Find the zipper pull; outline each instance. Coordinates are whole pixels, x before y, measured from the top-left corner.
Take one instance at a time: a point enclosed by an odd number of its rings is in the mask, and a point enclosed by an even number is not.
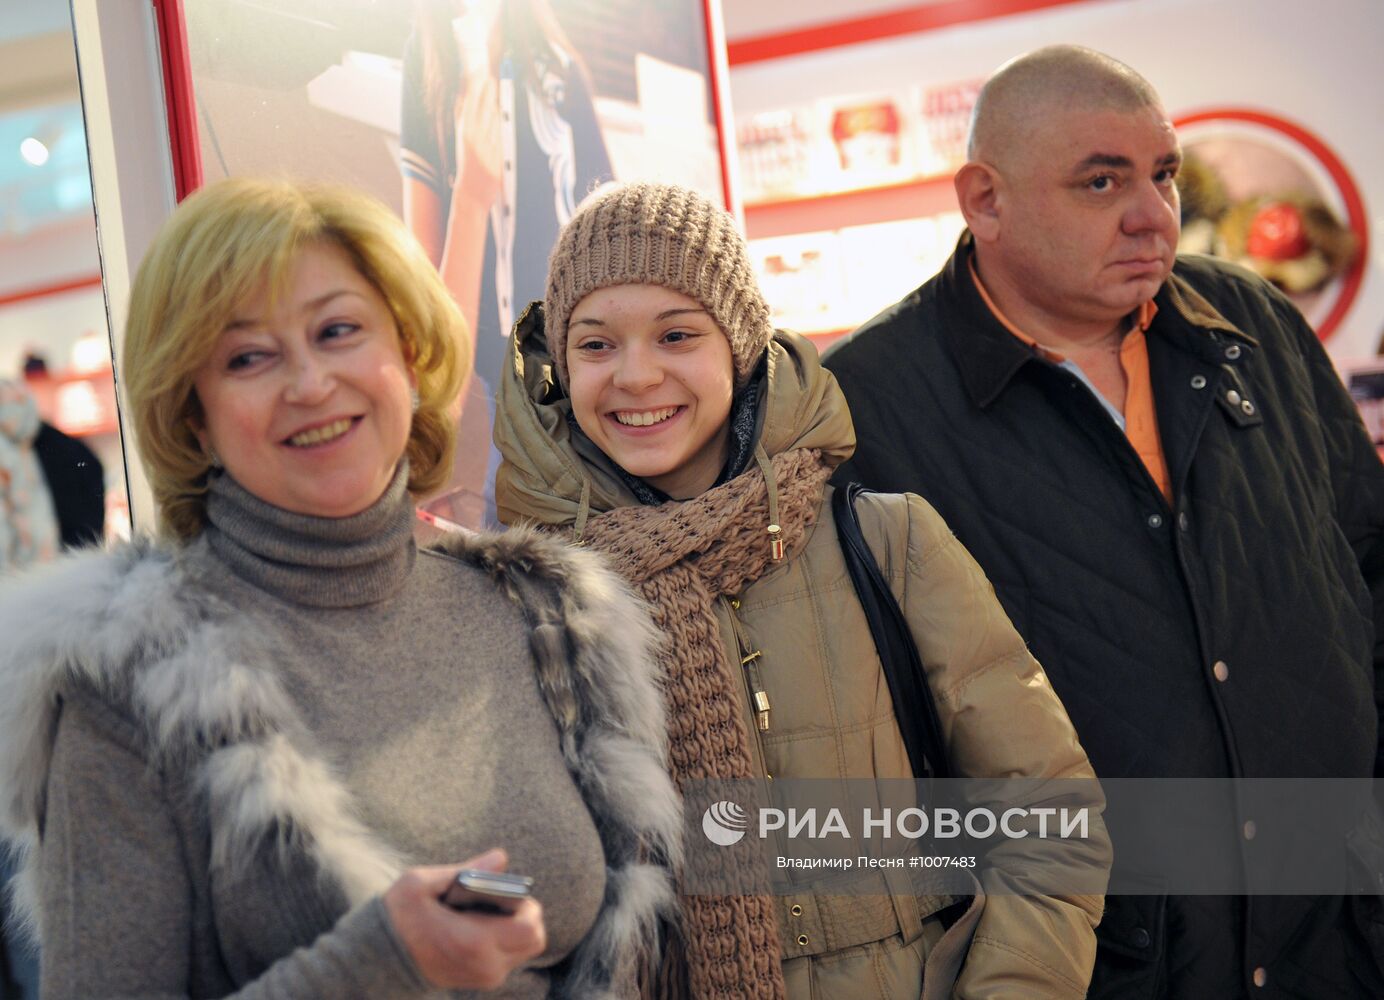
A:
[[[763,691],[755,691],[754,700],[758,718],[758,726],[761,731],[768,731],[770,727],[770,704],[767,692]]]
[[[781,526],[775,523],[768,525],[767,531],[770,537],[770,555],[772,561],[779,561],[783,559],[784,553],[784,544],[781,536]]]
[[[770,704],[767,692],[759,688],[759,680],[755,670],[751,669],[747,680],[756,689],[752,696],[754,710],[756,714],[758,728],[761,732],[768,731],[770,727]],[[755,650],[742,658],[741,662],[742,668],[747,668],[762,656],[762,651]]]

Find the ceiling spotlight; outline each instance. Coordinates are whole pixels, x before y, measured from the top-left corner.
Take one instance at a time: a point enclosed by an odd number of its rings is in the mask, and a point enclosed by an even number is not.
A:
[[[24,160],[31,165],[36,167],[44,165],[49,160],[49,148],[37,138],[31,136],[23,140],[20,144],[20,153]]]

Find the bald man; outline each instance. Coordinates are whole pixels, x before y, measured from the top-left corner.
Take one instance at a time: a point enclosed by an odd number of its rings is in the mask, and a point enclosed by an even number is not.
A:
[[[1091,50],[1060,45],[1024,55],[999,70],[978,96],[967,162],[954,182],[968,228],[943,271],[828,352],[826,359],[849,399],[860,443],[838,479],[927,496],[986,570],[1010,616],[1048,672],[1101,778],[1379,777],[1379,696],[1384,659],[1384,468],[1314,333],[1286,297],[1246,271],[1205,257],[1177,257],[1179,143],[1153,87],[1128,67]],[[1384,941],[1377,897],[1109,896],[1090,995],[1098,997],[1384,997],[1368,938]],[[1228,851],[1248,858],[1258,826],[1244,814],[1225,824]]]

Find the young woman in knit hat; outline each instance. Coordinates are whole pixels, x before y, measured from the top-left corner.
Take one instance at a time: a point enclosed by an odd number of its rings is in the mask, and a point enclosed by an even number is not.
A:
[[[528,532],[458,537],[443,550],[416,549],[414,497],[446,481],[465,329],[446,287],[397,217],[379,202],[341,189],[232,178],[187,198],[158,235],[133,284],[121,375],[165,538],[71,558],[43,576],[14,578],[0,593],[0,836],[22,855],[20,906],[40,943],[44,997],[435,998],[504,985],[506,998],[604,998],[626,994],[672,892],[668,869],[680,842],[680,808],[664,764],[665,731],[646,617],[623,584],[590,554]],[[506,862],[534,879],[533,897],[510,916],[454,911],[441,902],[461,864],[496,870]]]
[[[565,531],[606,556],[648,601],[665,640],[662,653],[674,780],[796,778],[871,779],[912,777],[870,633],[846,571],[828,501],[831,470],[851,453],[855,439],[844,399],[808,340],[772,329],[739,232],[728,214],[692,191],[641,183],[617,188],[585,205],[564,229],[552,256],[546,298],[520,317],[502,391],[496,437],[503,456],[496,497],[501,520]],[[1082,997],[1093,965],[1101,895],[978,897],[942,947],[951,896],[809,895],[681,896],[680,929],[663,958],[654,992],[661,996],[918,1000],[929,956],[964,954],[963,966],[928,963],[927,995]],[[857,504],[863,529],[890,575],[937,696],[949,759],[963,776],[1092,778],[1092,771],[1060,703],[1002,611],[982,573],[928,504],[916,496],[871,495]],[[1086,848],[1101,887],[1109,844],[1098,836]]]

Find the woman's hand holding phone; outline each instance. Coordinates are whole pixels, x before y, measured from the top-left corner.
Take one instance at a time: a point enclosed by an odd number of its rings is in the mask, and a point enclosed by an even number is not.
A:
[[[441,900],[454,886],[459,868],[501,873],[508,862],[503,850],[493,850],[458,865],[420,867],[407,870],[384,894],[383,901],[396,931],[423,976],[436,988],[486,990],[499,987],[512,971],[546,950],[546,936],[541,905],[529,897],[516,902],[510,914],[453,909]]]

